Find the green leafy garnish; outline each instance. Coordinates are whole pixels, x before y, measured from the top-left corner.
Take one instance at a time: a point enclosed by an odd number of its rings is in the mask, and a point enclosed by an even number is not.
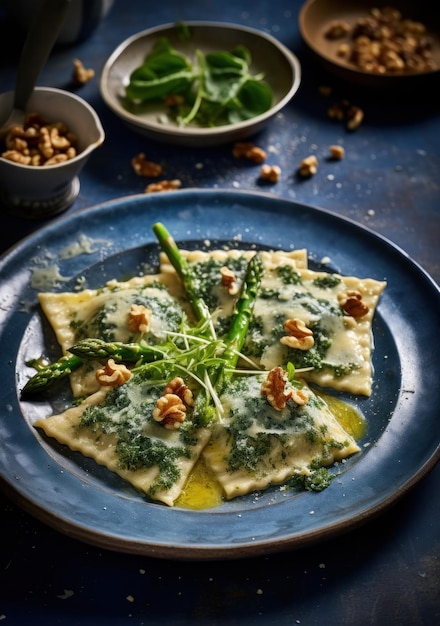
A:
[[[272,105],[273,95],[271,87],[264,81],[262,74],[254,75],[250,72],[251,54],[245,46],[237,46],[231,51],[218,51],[205,54],[199,50],[195,50],[196,62],[192,63],[185,55],[174,49],[167,38],[164,37],[156,41],[152,49],[147,55],[142,65],[133,71],[126,89],[127,100],[132,104],[159,101],[169,108],[169,114],[179,124],[185,126],[193,123],[203,127],[219,126],[238,122],[252,118],[267,111]]]
[[[166,38],[161,38],[155,44],[142,65],[135,69],[130,77],[130,82],[126,89],[126,95],[129,100],[136,101],[142,101],[162,99],[171,94],[178,94],[186,92],[190,87],[194,79],[192,67],[188,59],[183,55],[174,50]]]

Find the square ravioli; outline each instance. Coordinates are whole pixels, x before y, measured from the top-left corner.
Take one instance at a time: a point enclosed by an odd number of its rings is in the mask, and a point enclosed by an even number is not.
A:
[[[386,282],[302,269],[292,272],[289,267],[281,265],[265,272],[253,313],[253,317],[243,352],[266,369],[291,361],[298,370],[304,370],[300,375],[306,380],[322,386],[354,394],[371,395],[373,370],[371,360],[373,347],[372,322],[379,299]],[[309,341],[300,335],[310,337]]]
[[[64,354],[79,341],[88,338],[98,338],[109,342],[116,341],[126,343],[142,339],[151,345],[156,345],[165,340],[168,332],[180,328],[184,311],[174,297],[170,295],[168,288],[173,280],[173,276],[147,275],[124,281],[111,280],[100,289],[88,289],[77,292],[39,293],[39,301],[42,309],[54,331],[58,342]],[[89,363],[71,374],[71,385],[74,396],[79,397],[95,392],[100,388],[95,375],[100,363]],[[130,313],[132,305],[145,307],[151,311],[151,323],[147,333],[130,330]]]
[[[35,421],[34,426],[44,431],[46,435],[94,460],[120,476],[138,490],[152,499],[172,506],[179,495],[190,473],[211,435],[210,429],[198,427],[189,417],[179,429],[168,429],[154,419],[152,414],[157,401],[161,396],[163,387],[145,379],[142,372],[132,376],[125,384],[112,388],[104,387],[86,398],[81,404],[74,406],[59,414]]]
[[[313,467],[326,467],[359,451],[359,447],[353,438],[339,423],[323,399],[316,395],[304,382],[301,386],[302,396],[306,401],[300,404],[291,400],[279,411],[270,404],[261,392],[264,376],[244,376],[235,378],[221,397],[225,413],[221,421],[213,427],[212,437],[203,452],[204,460],[222,487],[228,499],[284,482],[292,477],[310,475]]]

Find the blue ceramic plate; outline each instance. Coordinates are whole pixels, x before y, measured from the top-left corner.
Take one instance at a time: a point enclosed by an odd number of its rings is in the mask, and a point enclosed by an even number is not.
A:
[[[301,546],[353,527],[386,509],[427,473],[439,458],[440,423],[438,419],[440,362],[437,337],[440,291],[426,273],[393,244],[361,226],[325,211],[260,194],[223,191],[188,190],[164,194],[131,196],[76,213],[55,221],[14,248],[0,261],[0,368],[1,388],[0,437],[0,470],[5,488],[28,511],[64,533],[105,548],[160,557],[184,559],[219,559],[261,554]],[[312,267],[319,268],[323,258],[328,256],[330,270],[388,281],[388,286],[382,296],[374,322],[374,390],[370,399],[346,397],[363,411],[368,421],[368,430],[360,444],[363,451],[338,468],[338,475],[329,488],[320,493],[282,491],[277,487],[234,500],[215,509],[200,511],[171,508],[149,502],[117,476],[80,455],[43,438],[31,423],[39,416],[60,408],[67,398],[68,390],[56,398],[25,402],[20,399],[20,390],[29,374],[25,360],[44,351],[54,357],[59,354],[53,334],[36,306],[37,289],[67,290],[82,286],[96,287],[111,277],[123,279],[157,263],[157,247],[150,226],[160,219],[180,242],[187,246],[250,245],[288,249],[306,246]]]

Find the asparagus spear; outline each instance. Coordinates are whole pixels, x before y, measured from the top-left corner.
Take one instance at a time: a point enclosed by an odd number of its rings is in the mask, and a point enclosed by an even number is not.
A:
[[[36,393],[53,386],[56,382],[69,375],[83,364],[84,360],[90,359],[95,360],[106,360],[111,357],[117,362],[136,362],[140,361],[149,362],[161,360],[166,356],[166,351],[140,343],[125,344],[121,342],[106,342],[97,338],[90,338],[82,341],[68,349],[71,354],[65,355],[55,362],[46,366],[39,365],[37,360],[30,360],[27,364],[36,368],[38,372],[27,381],[22,393],[27,394]]]
[[[190,268],[186,260],[182,257],[179,249],[173,238],[166,228],[162,223],[158,222],[152,226],[153,231],[157,237],[162,248],[182,281],[187,296],[197,320],[206,323],[211,337],[215,339],[215,333],[208,307],[204,301],[197,293]]]
[[[255,302],[258,292],[263,272],[263,264],[260,256],[256,253],[249,262],[241,290],[241,294],[236,304],[230,328],[225,341],[226,348],[223,354],[223,358],[226,364],[226,368],[232,372],[235,367],[244,344],[246,337]]]
[[[218,396],[223,392],[228,381],[232,377],[238,361],[240,352],[244,344],[263,271],[263,265],[260,255],[255,255],[248,264],[245,277],[242,284],[240,296],[237,302],[229,331],[225,339],[225,348],[222,354],[221,363],[210,372],[206,372],[205,384],[209,390],[209,394],[200,393],[197,398],[194,412],[202,424],[206,424],[215,417],[215,413],[221,416],[223,410]]]
[[[83,360],[78,356],[71,354],[66,354],[55,362],[42,367],[36,359],[28,362],[27,365],[37,368],[37,373],[27,381],[22,391],[23,394],[31,394],[40,392],[52,386],[60,380],[68,376],[83,364]]]
[[[108,358],[112,358],[117,362],[136,362],[140,360],[151,362],[163,359],[166,354],[164,350],[141,343],[106,342],[97,338],[90,338],[81,341],[69,348],[69,352],[83,359],[107,360]]]

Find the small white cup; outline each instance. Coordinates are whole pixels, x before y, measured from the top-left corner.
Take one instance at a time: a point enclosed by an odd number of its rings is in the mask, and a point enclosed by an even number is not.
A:
[[[95,149],[103,143],[105,134],[97,114],[89,104],[74,94],[63,90],[43,87],[36,87],[29,101],[28,112],[36,112],[49,122],[63,122],[77,138],[78,153],[74,158],[58,164],[49,166],[37,166],[23,165],[0,157],[0,208],[15,216],[38,219],[62,212],[70,206],[78,195],[80,186],[78,175]],[[6,120],[12,107],[14,93],[11,91],[0,95],[0,122]]]

